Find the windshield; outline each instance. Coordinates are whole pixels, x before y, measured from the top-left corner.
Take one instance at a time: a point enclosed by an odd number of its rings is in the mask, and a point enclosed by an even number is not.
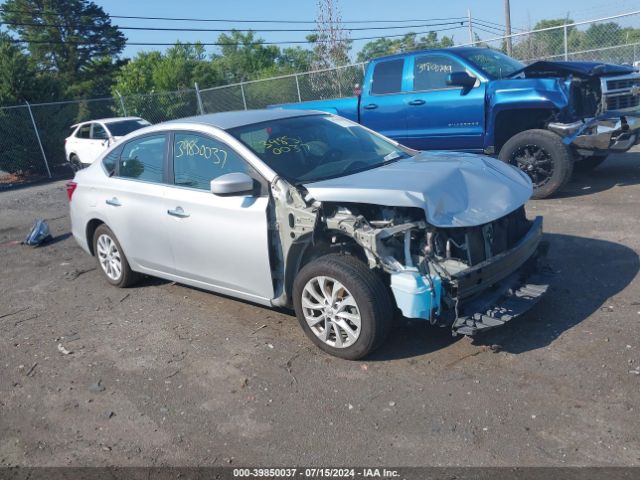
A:
[[[229,133],[242,142],[275,172],[293,184],[298,184],[343,176],[374,168],[416,154],[413,150],[395,144],[381,136],[371,133],[357,124],[343,118],[329,115],[312,115],[306,116],[274,120],[230,129]]]
[[[475,51],[471,51],[460,53],[460,55],[482,71],[492,79],[502,79],[508,77],[520,69],[524,68],[524,64],[498,51],[487,49],[482,49]]]
[[[134,131],[139,129],[150,125],[150,123],[145,120],[139,119],[133,120],[126,120],[114,122],[106,124],[113,137],[119,137],[124,136]]]

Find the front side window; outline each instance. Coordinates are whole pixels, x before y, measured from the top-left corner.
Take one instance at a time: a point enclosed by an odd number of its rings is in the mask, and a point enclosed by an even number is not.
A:
[[[249,173],[249,167],[244,159],[224,144],[211,138],[201,135],[189,133],[176,133],[174,146],[173,157],[174,181],[175,185],[205,190],[210,190],[210,181],[222,175],[235,172]]]
[[[489,78],[498,79],[507,78],[524,67],[524,64],[500,52],[489,49],[471,49],[467,52],[461,52],[460,55],[486,74]]]
[[[343,118],[329,115],[310,115],[281,119],[229,129],[228,132],[242,142],[267,165],[280,176],[295,184],[299,184],[348,175],[361,171],[368,170],[415,154],[415,151],[396,144],[390,140],[370,132],[359,125]]]
[[[87,124],[80,126],[76,134],[77,139],[78,138],[85,139],[90,139],[91,137],[91,124]]]
[[[166,147],[166,135],[156,135],[148,136],[129,142],[124,147],[119,162],[118,175],[121,177],[157,183],[162,183],[163,179],[163,170],[164,158]]]
[[[466,71],[465,67],[458,61],[450,57],[439,55],[424,55],[415,57],[414,66],[414,91],[434,90],[436,89],[451,88],[447,83],[448,75],[454,72]]]
[[[404,62],[403,58],[398,60],[394,60],[378,62],[374,68],[372,80],[371,91],[371,95],[377,95],[395,93],[401,92],[402,88],[402,77]]]
[[[93,124],[92,137],[94,139],[101,140],[108,139],[108,135],[105,129],[100,124],[96,123]]]

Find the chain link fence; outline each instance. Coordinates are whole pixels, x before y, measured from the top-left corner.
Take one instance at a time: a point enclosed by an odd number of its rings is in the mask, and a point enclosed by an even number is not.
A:
[[[68,173],[63,140],[69,135],[72,124],[105,117],[138,116],[154,123],[206,113],[262,108],[281,103],[291,103],[352,96],[356,84],[361,84],[365,68],[364,62],[332,69],[287,75],[200,90],[196,84],[193,89],[96,99],[14,106],[0,108],[0,183],[15,180],[16,175],[53,176],[61,172]],[[640,30],[636,30],[640,10],[590,21],[577,22],[487,39],[461,45],[485,46],[503,51],[527,64],[537,60],[583,60],[636,65],[640,60]]]

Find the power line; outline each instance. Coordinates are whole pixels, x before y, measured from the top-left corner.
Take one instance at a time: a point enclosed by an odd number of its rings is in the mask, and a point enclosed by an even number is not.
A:
[[[403,37],[409,34],[422,35],[434,32],[438,32],[454,30],[461,28],[460,26],[417,32],[410,32],[401,34],[393,35],[374,36],[354,38],[349,39],[350,41],[367,40],[371,40],[385,38]],[[93,45],[93,43],[87,42],[82,42],[70,40],[61,41],[45,40],[33,40],[11,39],[12,43],[44,44],[57,45],[57,44],[86,45]],[[306,40],[293,40],[291,41],[277,41],[273,42],[261,41],[241,43],[243,45],[270,45],[293,44],[312,44],[317,42]],[[130,46],[174,46],[175,42],[171,43],[163,42],[126,42]],[[238,42],[190,42],[193,44],[198,44],[204,46],[233,46],[238,45]]]
[[[246,32],[250,31],[255,32],[304,32],[313,33],[315,30],[303,29],[222,29],[194,28],[150,27],[115,26],[114,27],[120,30],[149,31],[166,31],[189,32],[230,32],[237,31]],[[343,28],[343,30],[348,31],[381,30],[417,28],[424,28],[436,26],[455,25],[464,26],[465,21],[456,21],[454,22],[448,22],[428,24],[375,27],[365,27]],[[9,22],[0,22],[0,25],[37,27],[48,28],[87,28],[91,26],[60,24],[45,24],[31,23]]]
[[[191,18],[167,17],[131,16],[119,15],[113,15],[107,14],[110,18],[163,21],[209,22],[232,23],[271,23],[294,24],[316,24],[315,20],[311,21],[307,20],[275,20],[257,19],[253,20],[239,19],[213,19]],[[461,21],[466,20],[466,17],[445,17],[443,18],[421,19],[416,19],[392,20],[388,19],[384,20],[343,20],[339,22],[342,24],[357,24],[380,23],[398,23],[419,22],[450,21]],[[57,12],[6,9],[0,6],[0,10],[11,13],[24,13],[32,15],[36,14],[53,15],[61,15]]]

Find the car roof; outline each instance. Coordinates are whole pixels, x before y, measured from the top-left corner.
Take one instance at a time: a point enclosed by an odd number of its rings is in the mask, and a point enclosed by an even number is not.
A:
[[[95,119],[77,123],[71,126],[70,128],[74,128],[78,126],[92,123],[99,122],[107,124],[112,123],[123,121],[138,120],[144,120],[140,117],[135,117],[131,116],[129,117],[114,117]]]
[[[384,56],[378,57],[372,60],[374,62],[391,59],[397,58],[401,58],[405,57],[410,54],[443,53],[450,53],[458,56],[489,49],[485,47],[449,47],[447,48],[441,48],[420,50],[404,52],[391,55]]]
[[[165,122],[164,125],[176,123],[189,123],[207,125],[226,130],[238,127],[274,120],[305,116],[326,114],[326,112],[315,111],[311,110],[294,110],[279,108],[272,109],[250,110],[223,112],[190,117]]]

